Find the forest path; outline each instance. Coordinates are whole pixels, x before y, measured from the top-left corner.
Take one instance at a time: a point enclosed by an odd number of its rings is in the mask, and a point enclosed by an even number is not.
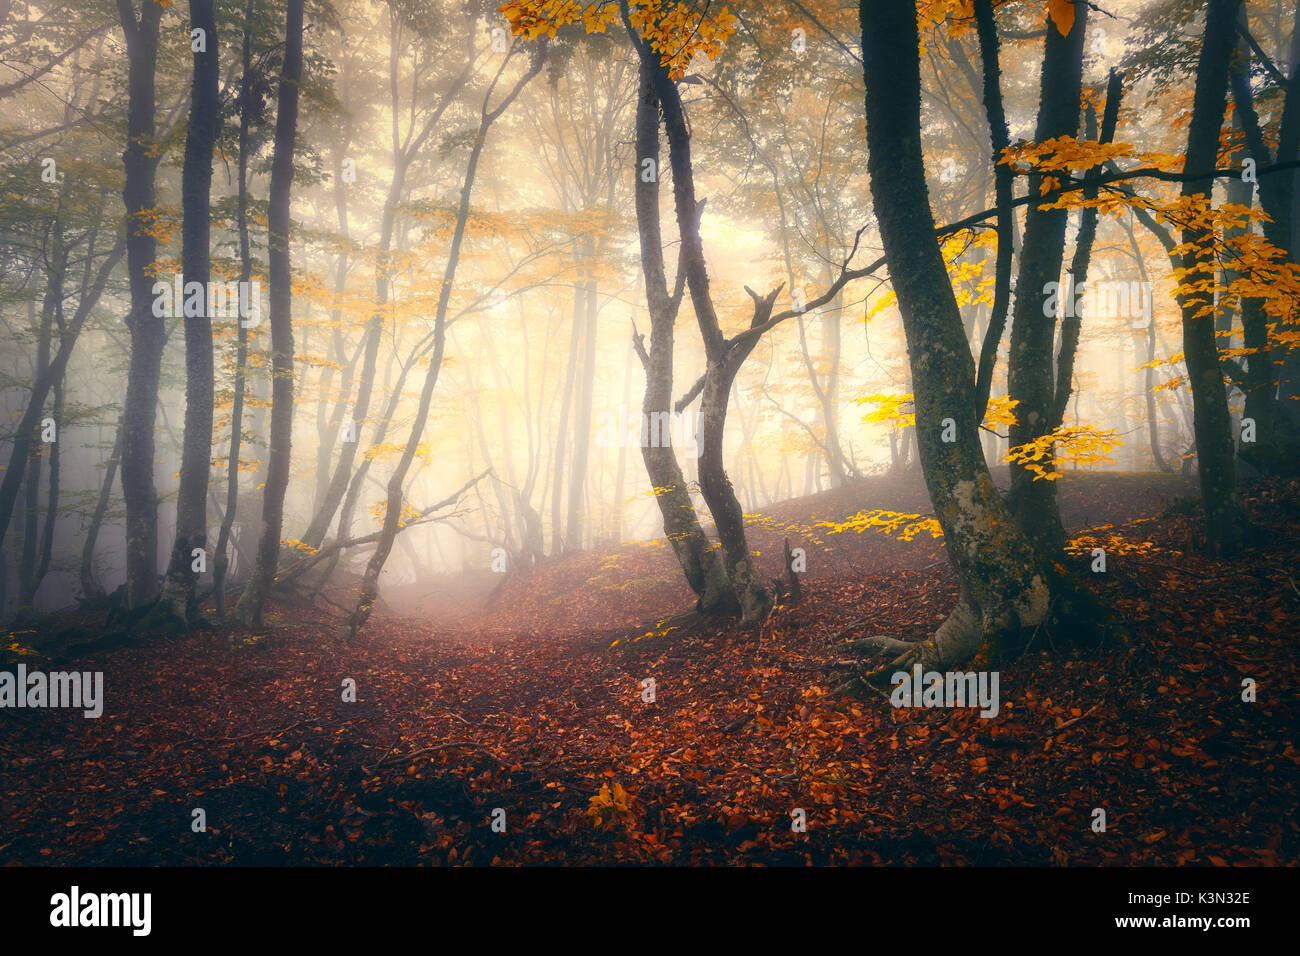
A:
[[[1134,624],[1132,645],[1083,651],[1039,647],[1000,675],[998,718],[985,720],[973,709],[895,709],[880,700],[831,700],[826,693],[846,673],[833,652],[837,635],[856,620],[862,632],[922,637],[943,618],[954,598],[954,580],[930,541],[901,544],[874,532],[834,536],[864,550],[809,567],[805,602],[779,610],[761,627],[741,632],[721,622],[685,633],[643,630],[645,597],[631,587],[614,614],[591,616],[605,592],[574,569],[611,556],[578,555],[541,570],[477,629],[409,618],[378,617],[354,646],[326,639],[338,622],[320,611],[280,605],[265,635],[209,632],[99,652],[74,666],[105,672],[105,715],[94,721],[70,711],[6,710],[0,752],[1,860],[30,863],[344,863],[635,862],[1151,864],[1277,863],[1300,854],[1300,832],[1291,813],[1298,777],[1295,634],[1300,602],[1293,575],[1300,549],[1297,485],[1253,485],[1246,502],[1266,535],[1259,548],[1233,563],[1215,563],[1189,552],[1196,519],[1159,513],[1168,488],[1069,487],[1065,513],[1115,525],[1109,572],[1093,578],[1103,598]],[[839,520],[827,499],[778,521]],[[874,562],[892,563],[896,548],[912,554],[917,566],[859,572]],[[1258,702],[1241,702],[1242,678],[1257,681]],[[1108,811],[1105,835],[1089,829],[1098,807]],[[191,830],[196,808],[205,813],[207,831]],[[686,603],[676,599],[656,606],[666,616]],[[806,833],[790,828],[797,810],[807,822]],[[356,681],[356,701],[344,700],[346,680]]]
[[[483,573],[476,589],[449,578],[388,589],[383,598],[392,615],[475,641],[597,632],[614,636],[692,608],[695,599],[665,541],[658,539],[592,548],[546,561],[527,578],[511,576],[490,604],[485,598],[499,583],[499,576]],[[770,580],[781,578],[784,540],[805,551],[807,569],[801,579],[811,586],[947,565],[941,543],[923,531],[907,542],[874,530],[834,532],[825,524],[842,524],[859,512],[882,510],[908,515],[929,515],[933,510],[920,474],[874,476],[807,497],[786,501],[746,516],[747,536],[761,575]],[[1068,474],[1060,481],[1062,518],[1071,534],[1103,524],[1117,524],[1158,515],[1178,499],[1197,496],[1196,480],[1174,475],[1092,473],[1083,478]],[[1004,468],[994,478],[1004,488],[1009,482]]]

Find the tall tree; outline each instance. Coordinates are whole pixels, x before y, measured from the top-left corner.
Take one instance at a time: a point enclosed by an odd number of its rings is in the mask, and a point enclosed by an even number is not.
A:
[[[269,455],[263,500],[262,529],[253,573],[236,609],[236,615],[246,623],[260,625],[263,607],[275,578],[280,550],[284,500],[289,476],[294,394],[294,370],[290,244],[290,201],[293,178],[300,84],[302,75],[304,0],[287,0],[285,53],[280,81],[269,196],[268,227],[268,272],[272,362],[272,400]]]
[[[705,613],[732,611],[739,605],[719,556],[701,526],[671,442],[672,389],[675,324],[684,291],[685,273],[679,264],[674,292],[669,292],[664,261],[659,208],[659,177],[641,174],[647,159],[656,171],[660,165],[660,109],[653,79],[653,67],[642,59],[636,121],[635,203],[642,268],[651,323],[649,350],[639,338],[633,339],[647,378],[642,407],[644,435],[641,444],[643,459],[667,538],[698,601],[698,608]]]
[[[1180,283],[1179,295],[1186,362],[1193,399],[1198,471],[1207,525],[1207,547],[1215,553],[1230,554],[1239,546],[1244,529],[1244,515],[1236,488],[1234,451],[1224,374],[1215,337],[1214,304],[1187,288],[1186,283],[1214,279],[1216,270],[1212,233],[1193,213],[1183,231],[1183,265],[1188,277]],[[1210,203],[1213,183],[1210,173],[1215,170],[1226,99],[1230,59],[1236,43],[1235,27],[1241,0],[1209,0],[1203,41],[1197,68],[1192,114],[1185,155],[1185,169],[1196,178],[1184,181],[1181,196],[1195,204]]]
[[[1293,378],[1286,370],[1295,364],[1294,349],[1281,350],[1281,377],[1277,373],[1263,300],[1245,296],[1240,304],[1244,346],[1249,350],[1242,385],[1245,393],[1244,417],[1256,422],[1256,443],[1241,443],[1238,453],[1257,468],[1268,471],[1293,471],[1300,446],[1300,424],[1287,399],[1295,394],[1294,382],[1284,389],[1287,394],[1279,400],[1278,381]],[[1290,73],[1285,82],[1281,112],[1277,125],[1276,154],[1269,146],[1256,109],[1250,78],[1249,44],[1241,37],[1230,65],[1231,87],[1237,120],[1245,139],[1245,152],[1258,166],[1293,161],[1300,150],[1300,47],[1300,20],[1293,24],[1290,46]],[[1293,214],[1297,176],[1293,173],[1265,175],[1258,182],[1258,199],[1269,218],[1263,223],[1263,234],[1293,262],[1297,261],[1297,244],[1294,238],[1300,217]],[[1248,206],[1253,199],[1253,185],[1239,181],[1228,184],[1229,201]],[[1239,12],[1238,31],[1249,37],[1244,3]]]
[[[919,37],[916,9],[911,0],[859,0],[866,97],[866,122],[871,190],[892,282],[903,322],[913,380],[918,448],[926,483],[960,587],[957,607],[929,640],[904,648],[897,658],[868,679],[886,685],[892,672],[920,664],[926,669],[940,669],[978,655],[986,662],[1018,650],[1030,628],[1055,624],[1089,625],[1096,604],[1042,555],[1012,517],[991,479],[974,424],[975,366],[938,242],[929,201],[921,143]],[[954,441],[944,441],[945,422],[956,427]],[[905,647],[899,641],[881,642],[888,651]]]
[[[1003,151],[1011,144],[1001,86],[1000,43],[992,0],[973,0],[982,65],[982,96],[990,137],[990,157],[994,167],[998,246],[996,255],[994,297],[978,363],[976,389],[976,424],[982,423],[988,405],[999,346],[1004,332],[1010,300],[1010,290],[1014,251],[1013,171],[1009,164],[998,163]]]
[[[213,559],[213,578],[216,614],[225,614],[225,586],[229,564],[228,550],[239,502],[239,467],[244,428],[243,423],[246,396],[247,362],[249,348],[247,324],[241,315],[238,327],[231,418],[231,432],[227,464],[225,508]],[[238,234],[241,288],[248,288],[252,275],[252,260],[248,219],[251,131],[261,94],[255,90],[255,75],[252,60],[252,47],[255,0],[247,0],[241,51],[242,69],[239,97],[239,115],[236,225]]]
[[[128,140],[123,156],[125,175],[124,196],[130,301],[127,324],[130,334],[131,352],[124,406],[121,481],[126,510],[127,605],[139,608],[155,599],[158,587],[157,494],[154,479],[155,447],[154,429],[165,334],[164,318],[154,314],[153,275],[157,244],[150,219],[155,206],[155,174],[157,165],[155,136],[155,77],[162,6],[157,0],[141,0],[138,19],[130,0],[116,0],[128,53]]]
[[[724,467],[723,446],[726,414],[732,386],[739,369],[759,339],[728,340],[722,332],[710,290],[699,222],[705,203],[696,199],[688,123],[677,86],[649,39],[639,39],[628,25],[650,78],[662,112],[668,142],[678,232],[681,243],[680,262],[705,348],[707,367],[701,391],[699,480],[701,492],[715,520],[724,568],[741,609],[743,623],[759,622],[773,606],[773,597],[760,578],[745,536],[743,511]],[[783,285],[764,297],[746,288],[754,303],[751,328],[760,327],[771,318],[775,300]]]
[[[544,41],[538,48],[529,67],[494,108],[489,103],[510,57],[509,53],[485,94],[475,137],[470,151],[460,194],[455,227],[450,241],[434,319],[433,348],[419,398],[419,403],[406,444],[388,481],[383,523],[374,552],[369,561],[360,585],[357,603],[347,625],[347,638],[354,638],[368,619],[378,595],[380,576],[402,523],[404,485],[427,423],[433,394],[443,362],[450,300],[470,211],[471,196],[479,164],[490,129],[544,65],[546,46]]]
[[[1043,307],[1048,284],[1060,280],[1069,212],[1065,209],[1032,204],[1027,213],[1012,319],[1008,377],[1009,397],[1015,401],[1016,422],[1009,428],[1012,446],[1032,442],[1053,431],[1052,412],[1055,396],[1053,352],[1056,335],[1056,312]],[[1079,128],[1082,60],[1088,5],[1082,1],[1064,5],[1072,14],[1067,23],[1056,16],[1048,17],[1041,77],[1041,92],[1035,139],[1039,144],[1059,138],[1076,138]],[[1016,463],[1011,466],[1011,508],[1035,545],[1053,555],[1063,554],[1064,540],[1055,480],[1041,480],[1036,472]],[[1028,194],[1038,196],[1044,175],[1036,172],[1029,177]]]
[[[186,293],[184,315],[186,365],[186,409],[176,517],[176,535],[162,593],[175,617],[192,622],[196,616],[196,552],[202,556],[206,548],[206,508],[212,448],[214,386],[214,366],[209,289],[211,277],[210,236],[212,160],[218,127],[219,51],[213,0],[190,0],[191,47],[193,56],[192,94],[182,177],[182,272]],[[198,290],[201,300],[195,309],[190,290]]]

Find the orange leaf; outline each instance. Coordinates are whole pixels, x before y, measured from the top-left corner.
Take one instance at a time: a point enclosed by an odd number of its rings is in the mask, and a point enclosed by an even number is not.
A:
[[[1075,20],[1075,13],[1073,0],[1049,0],[1048,9],[1049,16],[1062,36],[1068,36]]]

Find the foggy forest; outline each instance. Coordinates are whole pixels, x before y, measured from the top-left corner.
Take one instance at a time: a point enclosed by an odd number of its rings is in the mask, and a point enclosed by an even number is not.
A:
[[[1297,859],[1300,495],[1300,91],[1300,4],[1279,0],[484,0],[0,0],[0,865],[1278,866]]]

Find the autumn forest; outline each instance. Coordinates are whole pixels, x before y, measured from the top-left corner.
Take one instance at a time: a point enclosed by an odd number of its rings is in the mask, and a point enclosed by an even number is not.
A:
[[[1286,0],[507,0],[0,0],[0,864],[28,867],[475,865],[1114,867],[1279,867],[1297,861],[1300,703],[1300,90],[1300,5]],[[55,927],[111,925],[77,886],[38,916]],[[1097,915],[1157,914],[1140,898]],[[1216,919],[1250,912],[1219,899]]]

